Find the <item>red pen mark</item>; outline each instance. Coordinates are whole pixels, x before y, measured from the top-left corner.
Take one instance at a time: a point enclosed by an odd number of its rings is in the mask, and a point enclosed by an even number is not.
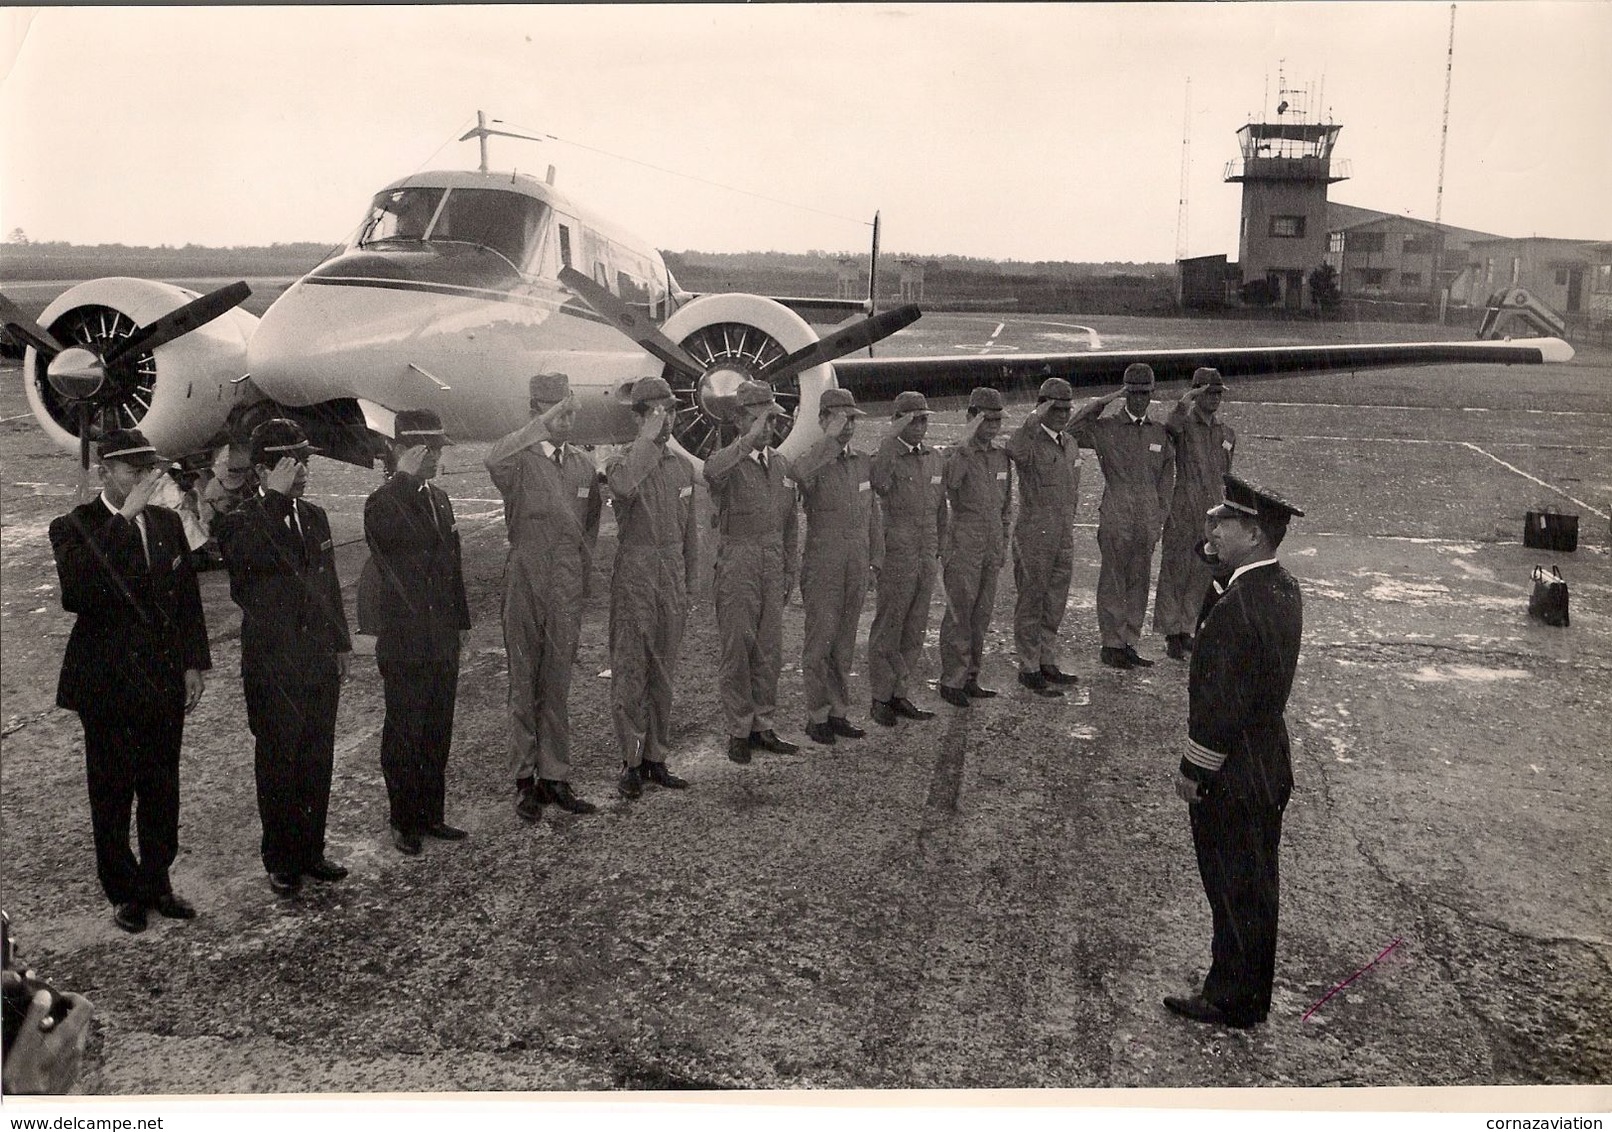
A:
[[[1402,937],[1397,937],[1370,962],[1333,988],[1307,1011],[1301,1018],[1301,1022],[1306,1021],[1330,999],[1373,967],[1398,946],[1402,941]]]

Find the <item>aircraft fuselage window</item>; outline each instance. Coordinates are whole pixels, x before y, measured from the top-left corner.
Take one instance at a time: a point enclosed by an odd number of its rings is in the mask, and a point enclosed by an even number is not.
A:
[[[430,234],[431,242],[460,242],[472,244],[498,252],[518,268],[525,265],[547,220],[547,205],[538,199],[514,192],[487,189],[457,188],[450,191],[441,213]]]
[[[560,251],[562,266],[571,268],[572,264],[570,233],[568,225],[559,224]]]
[[[360,232],[357,247],[367,247],[384,241],[417,242],[424,239],[444,192],[442,188],[406,188],[377,194]]]

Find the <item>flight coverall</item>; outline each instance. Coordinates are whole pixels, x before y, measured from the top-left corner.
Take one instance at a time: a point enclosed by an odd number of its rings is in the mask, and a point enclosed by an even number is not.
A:
[[[1235,446],[1235,431],[1218,421],[1207,421],[1184,400],[1176,404],[1164,425],[1175,446],[1175,480],[1170,512],[1163,532],[1160,569],[1154,605],[1154,630],[1163,635],[1191,634],[1212,575],[1193,549],[1203,536],[1206,512],[1221,501],[1224,492],[1222,475],[1230,472]]]
[[[638,768],[643,761],[664,762],[668,751],[674,678],[699,557],[693,464],[653,441],[640,438],[605,462],[605,472],[619,533],[612,581],[609,628],[612,675],[612,720],[624,765]]]
[[[505,573],[503,627],[509,673],[510,761],[514,778],[566,782],[571,779],[568,698],[602,505],[596,468],[589,456],[576,447],[540,441],[510,452],[507,444],[518,432],[491,446],[484,463],[503,498],[506,527],[510,544]]]
[[[941,453],[926,445],[910,446],[897,435],[883,439],[871,464],[871,485],[879,500],[883,523],[883,557],[877,583],[875,616],[869,639],[869,680],[872,699],[882,702],[908,697],[909,686],[920,663],[929,614],[938,545],[946,524],[946,498]]]
[[[805,703],[811,723],[825,723],[830,716],[846,718],[849,702],[848,677],[853,664],[858,624],[865,600],[875,512],[871,487],[870,457],[840,449],[835,439],[826,436],[791,465],[788,471],[800,486],[807,523],[800,578],[804,617],[802,672]]]
[[[714,601],[720,644],[718,686],[731,737],[748,738],[752,733],[772,730],[782,658],[782,609],[791,585],[796,533],[794,487],[787,477],[788,460],[773,449],[763,455],[743,436],[713,454],[704,464],[704,476],[710,487],[719,535],[714,582]]]
[[[1164,426],[1145,416],[1139,423],[1122,410],[1118,415],[1090,418],[1077,424],[1071,433],[1081,447],[1095,450],[1106,483],[1099,510],[1098,541],[1101,558],[1096,601],[1102,647],[1131,648],[1140,637],[1146,613],[1153,547],[1158,542],[1170,500],[1174,476],[1173,444]]]
[[[999,571],[1004,561],[1011,507],[1010,458],[1002,448],[969,443],[951,452],[945,460],[944,483],[950,511],[941,556],[946,605],[940,632],[941,685],[959,690],[979,675],[986,632],[993,613]]]
[[[1067,434],[1054,435],[1032,417],[1019,426],[1007,441],[1006,451],[1016,468],[1020,492],[1019,513],[1013,532],[1014,579],[1017,593],[1013,620],[1020,672],[1038,672],[1042,666],[1058,666],[1057,637],[1066,608],[1073,567],[1073,526],[1078,500],[1082,460],[1076,442]]]

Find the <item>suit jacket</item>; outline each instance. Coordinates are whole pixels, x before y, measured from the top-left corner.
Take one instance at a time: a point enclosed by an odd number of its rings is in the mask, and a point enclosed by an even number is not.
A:
[[[1302,598],[1297,582],[1280,564],[1273,563],[1245,571],[1217,597],[1208,597],[1193,649],[1189,678],[1189,727],[1187,748],[1180,771],[1205,785],[1205,798],[1234,798],[1280,808],[1286,804],[1293,782],[1284,712],[1296,671],[1302,628]]]
[[[49,534],[59,578],[63,609],[77,615],[64,655],[57,693],[57,705],[78,712],[88,705],[111,710],[183,710],[185,669],[207,670],[212,667],[197,580],[190,564],[188,542],[179,515],[163,507],[145,507],[146,538],[143,545],[138,525],[110,510],[98,497],[51,522]]]
[[[267,490],[247,497],[235,510],[219,518],[215,534],[230,575],[231,597],[243,612],[241,674],[247,681],[271,681],[284,685],[307,685],[336,679],[336,654],[350,651],[351,645],[327,515],[318,505]],[[294,511],[300,530],[291,520]]]
[[[459,631],[471,626],[462,573],[461,548],[450,500],[443,490],[418,477],[399,472],[368,497],[365,506],[365,536],[371,552],[371,583],[365,627],[369,628],[372,613],[379,648],[400,657],[406,654],[420,660],[457,658]]]

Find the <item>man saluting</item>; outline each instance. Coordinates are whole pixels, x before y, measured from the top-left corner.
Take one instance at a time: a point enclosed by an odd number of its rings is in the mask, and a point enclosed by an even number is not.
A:
[[[1200,874],[1213,916],[1212,966],[1198,995],[1163,999],[1168,1009],[1197,1021],[1245,1028],[1264,1021],[1270,1006],[1276,947],[1278,904],[1278,853],[1282,816],[1293,785],[1284,712],[1294,678],[1302,628],[1302,601],[1297,582],[1275,559],[1290,518],[1304,512],[1274,495],[1226,474],[1224,502],[1207,512],[1207,554],[1229,577],[1206,594],[1189,674],[1189,735],[1177,782],[1177,793],[1187,802]]]
[[[162,459],[138,429],[108,431],[97,446],[102,494],[52,522],[49,531],[65,610],[77,615],[62,663],[57,705],[78,713],[84,730],[87,780],[99,878],[119,927],[131,933],[145,930],[149,908],[168,918],[193,919],[195,908],[172,891],[168,871],[178,852],[179,763],[184,717],[200,701],[210,657],[199,592],[182,523],[175,512],[147,504],[165,475]],[[137,802],[138,860],[130,847],[129,822]]]

